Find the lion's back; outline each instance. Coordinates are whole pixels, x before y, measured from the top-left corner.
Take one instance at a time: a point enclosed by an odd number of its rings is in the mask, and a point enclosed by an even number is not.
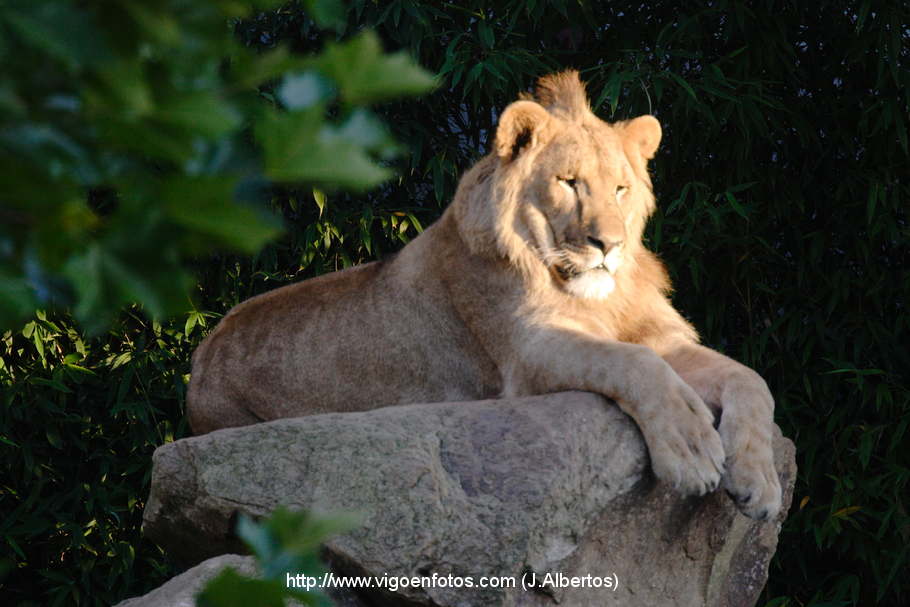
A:
[[[392,260],[365,264],[270,291],[235,306],[196,350],[188,396],[188,413],[193,431],[200,434],[221,427],[251,424],[258,421],[333,411],[363,410],[391,404],[477,398],[495,391],[496,370],[479,360],[470,336],[441,294],[429,284],[401,280],[401,271]]]

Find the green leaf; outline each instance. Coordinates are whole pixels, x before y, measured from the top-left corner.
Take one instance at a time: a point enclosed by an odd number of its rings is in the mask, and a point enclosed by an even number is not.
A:
[[[33,377],[29,380],[31,384],[39,385],[43,385],[51,388],[57,391],[65,393],[72,393],[72,390],[65,385],[58,381],[53,379],[37,377]]]
[[[694,101],[697,101],[697,97],[694,90],[689,83],[679,76],[672,71],[668,71],[667,74],[681,87],[685,90]]]
[[[305,163],[308,151],[316,146],[319,132],[323,124],[323,106],[315,107],[281,113],[269,107],[255,126],[255,133],[264,150],[266,175],[276,180],[292,180],[297,179],[296,165],[301,162]]]
[[[201,316],[198,312],[193,311],[187,315],[184,327],[184,335],[190,335],[194,327],[195,327]]]
[[[15,328],[31,316],[38,304],[34,291],[25,279],[0,272],[0,331]]]
[[[863,469],[867,468],[871,458],[871,456],[875,442],[875,437],[873,432],[864,432],[860,441],[860,447],[859,451],[860,459]]]
[[[294,512],[282,507],[275,510],[265,521],[258,523],[242,513],[237,521],[236,533],[256,555],[263,579],[247,579],[229,569],[210,581],[200,595],[197,604],[201,606],[224,607],[255,605],[284,605],[284,597],[290,597],[309,605],[328,605],[325,596],[319,592],[306,592],[287,586],[287,575],[318,576],[324,569],[318,557],[319,546],[330,536],[350,528],[353,524],[351,517],[316,518],[305,511]]]
[[[724,196],[736,213],[745,219],[749,218],[746,210],[733,194],[729,191],[724,192]]]
[[[412,213],[408,213],[407,216],[410,220],[416,231],[419,233],[423,232],[424,229],[420,221]]]
[[[232,131],[240,125],[240,116],[237,110],[212,91],[199,91],[171,98],[161,103],[152,116],[156,120],[207,137],[216,138]]]
[[[340,0],[305,0],[306,11],[320,27],[337,31],[343,30],[346,24],[344,3]]]
[[[63,268],[63,274],[73,283],[78,299],[73,313],[89,334],[97,334],[105,330],[116,312],[124,305],[133,302],[141,303],[152,317],[160,318],[179,312],[186,307],[189,288],[192,281],[186,271],[171,263],[150,256],[147,259],[140,248],[139,255],[124,256],[103,243],[94,243],[83,253],[72,257]]]
[[[356,37],[341,44],[328,43],[322,56],[317,59],[315,65],[326,75],[339,83],[342,99],[351,104],[365,104],[399,96],[420,94],[431,90],[437,84],[432,75],[420,67],[404,52],[389,55],[383,54],[378,38],[373,31],[365,31]]]
[[[270,110],[257,125],[256,133],[264,148],[266,175],[278,181],[296,181],[357,189],[365,189],[382,182],[390,176],[391,172],[375,165],[367,153],[366,147],[323,125],[323,110],[320,105],[309,109],[282,113]]]
[[[93,185],[100,180],[100,172],[87,148],[62,130],[45,124],[38,124],[24,121],[16,125],[3,129],[0,133],[0,144],[10,152],[37,165],[46,167],[51,174],[59,174],[64,171],[74,176],[82,185]]]
[[[466,91],[472,87],[475,84],[482,73],[484,65],[483,62],[478,62],[470,69],[465,79],[465,89]]]
[[[194,154],[192,133],[167,125],[156,125],[149,121],[128,123],[113,117],[101,121],[99,125],[103,141],[115,149],[134,152],[151,158],[165,160],[181,165],[189,161]]]
[[[99,219],[86,204],[84,197],[75,197],[62,202],[43,215],[43,222],[38,224],[31,234],[31,245],[43,267],[50,272],[57,272],[59,268],[72,253],[83,248],[99,224]],[[40,285],[33,274],[31,278],[40,291]]]
[[[302,58],[292,55],[284,45],[261,53],[255,53],[244,47],[239,48],[231,60],[231,74],[237,87],[241,89],[251,89],[264,82],[278,78],[289,72],[303,68],[306,63]]]
[[[251,254],[281,233],[280,223],[276,218],[235,200],[235,192],[237,188],[237,178],[217,176],[176,176],[165,181],[162,185],[160,194],[167,216],[177,224],[195,233],[210,238],[218,245]]]
[[[25,43],[40,49],[72,70],[76,70],[99,63],[110,56],[105,33],[98,27],[91,13],[67,2],[31,2],[17,1],[3,7],[3,19]]]
[[[745,191],[760,182],[756,181],[749,182],[738,184],[727,188],[727,192],[733,193],[737,193],[741,191]]]
[[[492,49],[494,45],[494,37],[492,29],[485,20],[481,20],[478,26],[478,31],[479,37],[483,45],[488,49]]]
[[[593,104],[592,109],[596,111],[604,101],[609,101],[611,109],[611,117],[615,112],[619,99],[619,94],[623,79],[620,75],[613,74],[609,77],[602,90],[599,96]]]
[[[58,449],[63,449],[63,444],[59,432],[54,428],[50,427],[45,430],[45,435],[49,443],[54,447]]]
[[[0,436],[0,443],[2,443],[16,448],[20,448],[19,444],[6,438],[2,436]],[[23,558],[25,558],[24,555]]]
[[[241,513],[238,517],[236,528],[236,533],[258,558],[261,562],[273,558],[277,552],[281,549],[276,539],[265,525],[258,524],[245,514]]]
[[[352,528],[356,523],[358,517],[351,515],[343,515],[337,514],[330,517],[316,516],[305,510],[294,511],[279,506],[263,524],[284,548],[296,552],[304,552],[308,550],[314,550],[332,536]]]
[[[325,207],[326,201],[326,197],[325,193],[315,187],[312,191],[313,197],[316,204],[319,209],[319,217],[321,218],[323,214]]]
[[[176,46],[181,42],[182,33],[178,16],[165,8],[167,6],[155,5],[158,3],[124,2],[121,4],[125,10],[140,27],[143,32],[155,43],[167,46]]]
[[[86,82],[87,86],[83,89],[83,97],[90,115],[102,117],[129,123],[146,116],[154,109],[153,94],[143,65],[139,60],[131,58],[121,58],[115,61],[106,63],[98,71],[95,77]]]
[[[231,568],[227,568],[210,581],[196,599],[196,606],[201,607],[248,607],[254,605],[258,607],[284,607],[285,603],[286,590],[280,582],[272,580],[260,580],[243,577]],[[312,605],[316,602],[308,602]]]

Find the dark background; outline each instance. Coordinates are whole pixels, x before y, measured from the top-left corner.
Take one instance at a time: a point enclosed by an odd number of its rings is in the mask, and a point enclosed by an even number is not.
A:
[[[766,378],[777,400],[776,421],[796,444],[799,472],[794,500],[760,605],[907,605],[910,552],[907,337],[908,250],[906,203],[910,186],[907,123],[910,112],[910,6],[904,2],[731,2],[417,1],[374,2],[360,0],[349,3],[347,35],[373,26],[390,49],[406,49],[442,82],[432,95],[378,108],[410,155],[395,164],[399,177],[366,196],[332,193],[321,211],[309,190],[276,190],[273,205],[286,217],[287,235],[253,258],[222,255],[198,260],[198,311],[168,323],[152,323],[135,309],[125,311],[110,334],[87,340],[65,315],[46,316],[2,337],[0,379],[5,379],[0,421],[0,556],[4,604],[106,604],[144,592],[176,572],[165,554],[140,536],[141,513],[148,491],[151,452],[158,444],[188,434],[182,407],[191,350],[230,306],[258,292],[385,255],[399,247],[438,216],[452,196],[459,175],[488,150],[497,113],[544,73],[571,67],[581,70],[596,114],[611,121],[653,112],[664,126],[664,140],[652,167],[659,209],[648,228],[648,244],[668,263],[676,288],[674,303],[698,328],[705,343],[753,367]],[[297,5],[237,24],[236,33],[248,45],[265,48],[286,42],[300,54],[319,50],[327,40]],[[56,362],[75,352],[85,372],[60,371]]]

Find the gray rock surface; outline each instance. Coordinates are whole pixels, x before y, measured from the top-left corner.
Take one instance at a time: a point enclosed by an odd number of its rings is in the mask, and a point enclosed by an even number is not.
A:
[[[254,576],[257,572],[255,561],[253,557],[234,554],[228,554],[209,559],[173,578],[158,588],[142,596],[133,598],[119,603],[114,607],[195,607],[195,596],[203,587],[208,580],[214,577],[222,570],[227,567],[231,567],[245,576]]]
[[[781,521],[757,522],[740,515],[722,490],[703,498],[683,498],[653,479],[641,435],[633,422],[604,398],[580,391],[525,398],[391,407],[362,413],[328,414],[222,430],[164,445],[155,452],[151,494],[145,513],[145,534],[188,563],[243,549],[231,532],[236,511],[263,516],[279,504],[328,513],[343,511],[360,513],[363,526],[328,542],[324,556],[334,571],[343,574],[382,576],[463,576],[480,583],[481,577],[506,576],[517,587],[493,589],[433,587],[373,590],[363,596],[367,604],[397,606],[604,606],[752,606],[767,578],[767,565],[775,550]],[[796,472],[793,444],[775,431],[776,464],[785,491],[784,514],[789,506]],[[520,580],[531,581],[531,573],[577,577],[589,585],[609,577],[616,588],[564,587],[524,591]],[[339,596],[339,600],[354,606],[359,600]]]

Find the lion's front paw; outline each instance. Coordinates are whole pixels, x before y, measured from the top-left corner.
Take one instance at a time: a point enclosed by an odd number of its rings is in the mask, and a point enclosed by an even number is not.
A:
[[[723,486],[735,502],[742,513],[754,519],[767,520],[777,517],[781,509],[782,491],[774,464],[772,442],[773,416],[773,399],[764,381],[750,372],[725,386],[723,408],[719,430],[727,456],[726,466],[727,470],[723,480]]]
[[[673,484],[675,488],[685,495],[703,495],[713,491],[719,486],[724,470],[725,453],[720,436],[713,426],[713,415],[700,398],[680,380],[680,386],[670,392],[662,407],[644,424],[640,424],[649,450],[654,473],[659,479]]]
[[[770,520],[777,516],[781,508],[782,494],[778,476],[774,466],[770,440],[753,436],[731,447],[732,453],[727,460],[727,471],[723,479],[723,485],[742,513],[757,520]]]

